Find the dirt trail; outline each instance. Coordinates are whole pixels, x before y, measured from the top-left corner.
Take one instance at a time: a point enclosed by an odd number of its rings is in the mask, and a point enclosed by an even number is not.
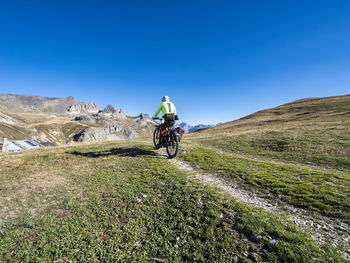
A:
[[[237,185],[219,178],[216,175],[203,172],[195,169],[187,163],[182,160],[176,159],[167,159],[172,163],[176,165],[179,169],[184,170],[193,178],[199,180],[205,184],[218,188],[231,195],[239,201],[262,208],[267,211],[273,212],[280,215],[285,216],[295,223],[299,228],[305,231],[312,231],[314,239],[320,243],[325,243],[337,248],[343,255],[346,259],[350,260],[350,226],[338,220],[331,219],[320,215],[310,215],[309,211],[284,204],[282,208],[272,204],[267,200],[257,197],[252,193],[242,189]],[[162,156],[166,158],[165,151]]]

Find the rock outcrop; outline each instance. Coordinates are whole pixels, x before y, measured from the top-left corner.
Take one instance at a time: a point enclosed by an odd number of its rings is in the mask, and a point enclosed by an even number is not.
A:
[[[149,118],[147,114],[142,114],[137,117],[127,117],[122,110],[117,110],[111,116],[111,113],[106,113],[103,111],[97,114],[78,116],[74,120],[83,124],[88,125],[88,127],[78,134],[74,136],[74,141],[82,142],[89,141],[111,140],[130,139],[149,135],[153,132],[155,123]]]
[[[122,109],[116,109],[111,105],[107,105],[104,110],[99,112],[98,115],[103,118],[107,116],[112,118],[113,119],[117,120],[121,119],[125,119],[128,117]]]
[[[74,136],[74,141],[81,142],[91,141],[114,140],[130,139],[139,137],[143,135],[142,133],[137,132],[124,124],[118,124],[113,124],[107,125],[103,127],[90,127],[86,129],[82,132]]]
[[[95,114],[99,112],[100,112],[100,108],[94,103],[86,103],[88,104],[83,103],[79,102],[81,103],[76,103],[72,105],[67,109],[67,113],[71,115],[88,114]]]
[[[8,115],[1,112],[0,113],[0,122],[6,124],[15,124],[18,122],[15,119],[9,116]]]

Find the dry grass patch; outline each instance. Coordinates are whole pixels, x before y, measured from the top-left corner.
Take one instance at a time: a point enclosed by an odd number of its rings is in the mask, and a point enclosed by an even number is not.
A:
[[[33,215],[37,215],[68,198],[86,200],[86,197],[81,189],[80,182],[88,181],[103,169],[107,171],[113,171],[126,169],[114,156],[117,152],[111,152],[110,146],[111,142],[106,142],[102,143],[83,143],[78,145],[55,148],[38,149],[13,153],[6,153],[0,154],[0,224],[6,220],[20,216],[23,213],[29,213]],[[77,151],[82,154],[87,153],[101,154],[100,158],[83,158],[73,152]],[[121,141],[119,142],[114,142],[114,145],[129,145],[129,142]]]
[[[1,182],[0,201],[0,224],[4,221],[10,218],[15,218],[24,212],[28,212],[33,215],[38,214],[53,205],[57,203],[60,193],[66,192],[73,188],[70,182],[70,180],[60,175],[47,173],[49,172],[42,171],[34,174],[28,174],[28,176],[24,176],[19,179],[11,181],[7,179],[7,182]]]

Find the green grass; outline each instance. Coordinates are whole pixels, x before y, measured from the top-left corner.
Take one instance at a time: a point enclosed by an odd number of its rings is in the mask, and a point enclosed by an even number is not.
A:
[[[346,134],[347,130],[333,128],[302,130],[297,128],[293,129],[277,131],[257,132],[233,136],[214,136],[197,139],[196,141],[202,145],[214,147],[221,150],[233,153],[261,158],[287,161],[296,163],[316,165],[324,167],[350,171],[350,135]]]
[[[338,217],[342,218],[350,223],[350,174],[339,172],[335,170],[331,171],[315,170],[304,168],[294,165],[277,164],[272,162],[230,156],[205,147],[191,146],[188,144],[186,150],[181,156],[186,161],[208,172],[217,174],[227,180],[236,182],[244,186],[251,191],[255,191],[261,196],[272,199],[286,202],[295,206],[304,208],[308,210],[313,210],[327,216]]]
[[[0,169],[0,178],[2,194],[8,197],[5,203],[0,199],[1,208],[9,206],[16,212],[14,217],[1,213],[0,242],[0,262],[76,262],[267,262],[346,262],[332,248],[315,244],[309,235],[300,231],[292,224],[285,219],[278,219],[275,215],[241,204],[211,188],[190,180],[185,172],[179,170],[164,159],[155,154],[151,147],[142,141],[106,143],[34,151],[0,156],[3,165]],[[18,196],[20,192],[29,200],[36,195],[32,201],[20,202]]]
[[[273,108],[260,111],[235,121],[229,122],[219,126],[207,129],[203,131],[191,134],[188,137],[204,146],[208,146],[228,152],[248,156],[265,159],[272,159],[294,163],[312,165],[341,170],[350,171],[350,95],[340,96],[321,98],[310,98],[286,104]]]

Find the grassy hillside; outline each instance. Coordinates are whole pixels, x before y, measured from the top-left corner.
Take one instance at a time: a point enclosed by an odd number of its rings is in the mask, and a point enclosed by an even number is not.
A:
[[[302,231],[284,217],[280,216],[237,202],[234,198],[190,178],[187,173],[179,169],[152,149],[150,140],[135,140],[133,141],[108,142],[29,151],[10,154],[0,154],[0,253],[0,262],[32,261],[131,262],[340,262],[346,262],[328,244],[318,244],[311,238],[311,234]],[[186,145],[192,147],[191,143]]]
[[[285,210],[301,209],[301,214],[307,215],[311,218],[328,218],[335,229],[341,225],[346,224],[339,232],[330,234],[334,237],[340,235],[345,242],[345,251],[350,249],[350,240],[343,237],[350,236],[350,131],[350,95],[333,97],[304,99],[255,113],[244,118],[215,127],[193,133],[186,136],[180,157],[200,173],[214,175],[226,182],[267,200]]]
[[[204,146],[208,146],[228,152],[240,155],[279,160],[296,163],[313,165],[350,171],[350,95],[333,97],[305,99],[286,104],[275,108],[261,111],[248,116],[233,122],[226,123],[220,126],[195,133],[189,136],[192,141],[195,141]]]

